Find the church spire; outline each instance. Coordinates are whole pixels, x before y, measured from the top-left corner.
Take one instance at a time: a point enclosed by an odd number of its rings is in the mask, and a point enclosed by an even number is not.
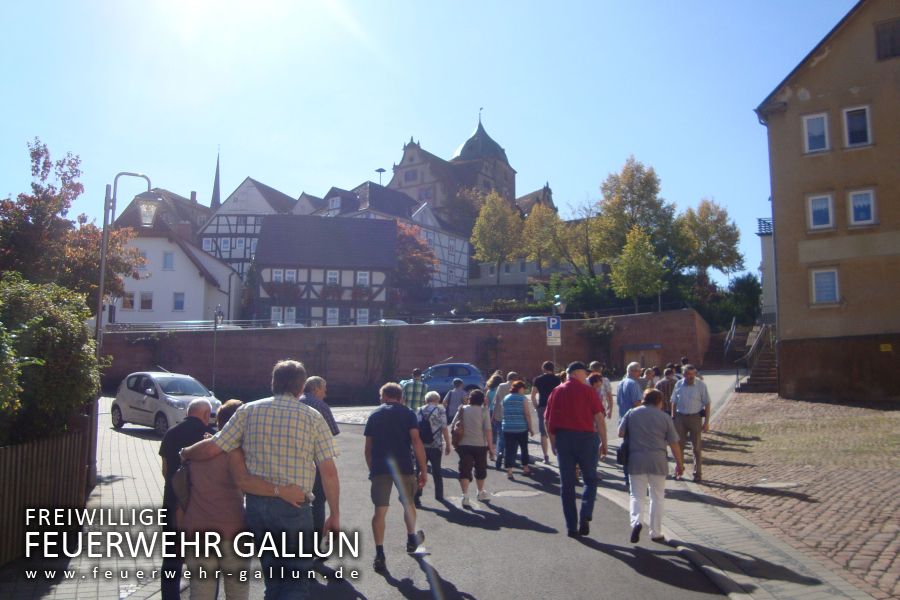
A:
[[[217,152],[217,160],[211,202],[211,207],[213,210],[217,210],[221,207],[220,192],[220,176],[219,155]]]

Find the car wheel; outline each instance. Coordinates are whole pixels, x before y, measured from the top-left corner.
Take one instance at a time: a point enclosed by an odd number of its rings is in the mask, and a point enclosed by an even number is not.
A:
[[[125,423],[120,407],[114,405],[111,410],[111,414],[112,424],[115,429],[121,429]]]
[[[155,418],[154,423],[154,428],[158,435],[161,437],[165,435],[169,428],[168,418],[162,413],[158,413]]]

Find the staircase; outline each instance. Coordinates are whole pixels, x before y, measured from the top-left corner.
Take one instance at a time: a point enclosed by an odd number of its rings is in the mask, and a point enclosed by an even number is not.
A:
[[[774,344],[762,338],[755,353],[751,350],[752,355],[749,377],[736,388],[737,392],[754,393],[774,393],[778,391],[778,377],[776,356]],[[758,335],[768,336],[767,332],[761,331]]]
[[[750,327],[736,326],[726,355],[725,345],[729,332],[725,331],[711,334],[708,349],[703,359],[702,367],[704,371],[719,370],[734,370],[736,361],[749,350],[747,346]]]

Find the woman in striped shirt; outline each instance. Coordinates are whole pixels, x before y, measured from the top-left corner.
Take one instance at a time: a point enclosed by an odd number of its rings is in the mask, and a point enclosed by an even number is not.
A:
[[[527,407],[526,400],[524,395],[525,383],[520,380],[512,382],[509,394],[504,397],[502,402],[503,416],[502,427],[505,444],[505,466],[507,471],[508,479],[513,480],[512,469],[516,462],[517,448],[521,448],[524,475],[530,476],[528,448],[529,435],[533,434],[530,412]]]

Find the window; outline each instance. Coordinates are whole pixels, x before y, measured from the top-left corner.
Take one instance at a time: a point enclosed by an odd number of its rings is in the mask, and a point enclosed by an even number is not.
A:
[[[235,250],[243,252],[245,245],[245,238],[237,238],[235,241]]]
[[[340,197],[333,197],[328,200],[328,205],[329,209],[334,210],[339,210],[341,205],[341,201]]]
[[[526,261],[524,260],[520,260],[519,265],[519,271],[522,273],[526,272]]]
[[[803,122],[805,145],[805,152],[808,153],[820,152],[829,150],[828,137],[827,113],[811,115],[803,116]]]
[[[135,294],[132,292],[125,292],[122,297],[122,310],[133,310],[134,308]]]
[[[418,173],[417,169],[409,169],[404,174],[404,182],[415,182],[418,178]]]
[[[863,146],[871,144],[871,142],[868,107],[856,107],[843,110],[845,131],[845,147],[851,147]]]
[[[431,369],[431,374],[430,372],[431,377],[436,378],[445,378],[450,377],[450,366],[441,366],[437,367]]]
[[[490,265],[489,268],[489,274],[491,275],[495,275],[495,267],[494,265]]]
[[[369,308],[358,308],[356,311],[356,321],[357,325],[369,325]]]
[[[141,260],[141,265],[137,268],[142,271],[147,269],[147,253],[142,250],[138,252],[138,253]]]
[[[418,192],[418,198],[420,202],[424,202],[432,199],[432,188],[429,187],[425,188],[421,188]]]
[[[222,252],[230,252],[231,246],[231,242],[230,238],[222,238],[220,241],[220,245]]]
[[[248,224],[247,223],[247,217],[243,215],[239,215],[236,219],[236,224],[240,226]]]
[[[455,377],[467,377],[471,375],[471,371],[467,367],[461,366],[455,366],[451,368],[451,372],[450,376]]]
[[[256,250],[257,246],[257,238],[252,238],[250,241],[250,247],[251,257],[252,259],[255,255]]]
[[[203,251],[208,252],[212,252],[213,248],[212,239],[210,238],[203,238],[202,241],[202,247]]]
[[[510,273],[511,268],[511,264],[509,263],[505,263],[504,266],[504,273]]]
[[[356,285],[363,286],[370,286],[370,273],[367,271],[361,271],[356,273]]]
[[[339,308],[334,307],[330,307],[326,309],[326,325],[331,326],[335,326],[339,324]]]
[[[280,283],[284,281],[284,269],[272,269],[272,282],[276,283]]]
[[[896,57],[900,57],[900,19],[899,19],[876,25],[876,37],[877,59],[884,60]]]
[[[292,283],[296,283],[297,279],[297,271],[294,269],[286,269],[284,278],[285,282]]]
[[[273,323],[279,323],[283,321],[283,308],[279,306],[272,306],[271,308],[270,321]]]
[[[834,224],[832,216],[833,212],[832,207],[832,197],[828,195],[814,196],[808,198],[809,225],[809,229],[813,230],[834,228]]]
[[[185,305],[185,294],[182,292],[173,292],[173,311],[184,311]]]
[[[875,205],[874,192],[871,190],[850,191],[849,198],[849,221],[851,225],[869,225],[875,223]]]
[[[339,271],[335,270],[329,270],[326,274],[326,285],[339,285]]]
[[[140,292],[140,310],[144,310],[149,311],[153,309],[153,292]]]
[[[836,269],[812,270],[812,282],[813,304],[833,304],[839,301],[838,279]]]
[[[292,324],[296,323],[296,307],[292,306],[288,307],[285,307],[284,312],[284,323],[288,324]]]
[[[163,252],[163,270],[174,270],[174,252]]]

